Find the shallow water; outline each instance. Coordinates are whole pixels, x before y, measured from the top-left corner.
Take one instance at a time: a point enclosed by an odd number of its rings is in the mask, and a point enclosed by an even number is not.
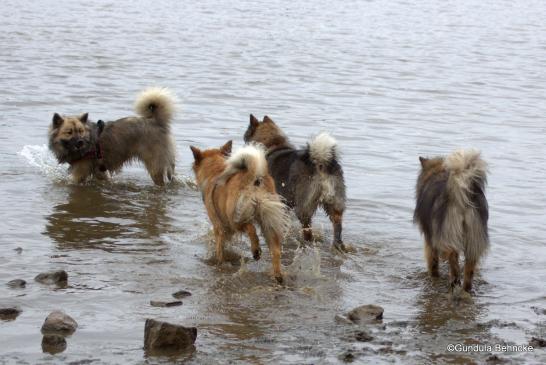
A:
[[[24,312],[14,321],[0,322],[0,363],[142,363],[149,362],[330,364],[349,360],[351,351],[357,363],[484,363],[492,352],[449,353],[447,344],[527,344],[532,337],[546,337],[546,273],[545,184],[546,177],[545,114],[546,3],[542,1],[393,2],[365,1],[324,2],[102,1],[87,2],[61,1],[23,2],[3,0],[0,19],[0,305],[18,305]],[[357,251],[344,257],[329,252],[332,230],[323,212],[313,222],[319,237],[316,249],[298,249],[296,224],[284,247],[283,262],[287,276],[287,287],[277,287],[269,275],[270,263],[266,248],[261,262],[238,262],[219,268],[210,264],[210,229],[198,191],[192,188],[189,145],[219,146],[231,138],[240,146],[250,113],[272,116],[298,146],[323,129],[331,132],[340,141],[349,199],[343,236]],[[479,147],[490,166],[489,188],[491,249],[476,279],[472,300],[453,301],[448,292],[445,265],[437,282],[427,278],[420,235],[412,223],[413,192],[419,155],[445,154],[457,147]],[[68,114],[89,112],[92,119],[110,120],[131,114],[134,95],[149,84],[170,87],[179,97],[179,109],[173,128],[178,148],[178,182],[164,188],[155,188],[141,166],[130,166],[108,183],[77,186],[68,181],[66,167],[57,165],[45,146],[47,128],[53,112]],[[146,359],[142,347],[145,318],[162,319],[199,328],[195,350],[177,358]],[[55,355],[42,354],[40,327],[49,311],[62,308],[80,323],[65,352]],[[356,342],[354,332],[363,329],[336,323],[334,317],[362,304],[378,304],[385,308],[383,323],[363,328],[374,337],[370,342]],[[69,288],[55,290],[32,281],[36,274],[51,269],[65,269],[69,275]],[[492,353],[509,363],[546,363],[544,349],[529,353]],[[148,301],[167,299],[180,288],[193,292],[179,308],[152,308]],[[239,238],[232,246],[236,254],[250,258],[249,241]],[[26,289],[10,289],[4,283],[17,277],[28,281]]]

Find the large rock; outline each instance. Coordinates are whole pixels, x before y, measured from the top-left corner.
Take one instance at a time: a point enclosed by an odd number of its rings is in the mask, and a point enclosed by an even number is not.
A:
[[[367,323],[376,322],[382,320],[383,316],[384,309],[382,307],[375,305],[362,305],[350,311],[347,315],[348,319],[357,324],[363,323]]]
[[[26,285],[26,281],[21,279],[15,279],[10,281],[6,284],[11,288],[24,288]]]
[[[41,329],[43,334],[55,334],[65,336],[70,335],[75,332],[78,326],[77,322],[72,318],[63,312],[61,311],[52,311],[47,317]]]
[[[61,286],[67,285],[68,275],[65,270],[59,270],[57,271],[53,271],[41,273],[35,277],[35,281],[45,284],[53,284]]]
[[[197,335],[197,328],[193,327],[186,327],[179,325],[175,325],[165,322],[158,321],[151,319],[147,319],[145,324],[144,345],[145,352],[150,355],[164,355],[182,352],[183,351],[189,348],[195,343]]]
[[[3,320],[9,321],[10,320],[14,320],[19,316],[22,311],[18,308],[16,307],[0,307],[0,319]]]
[[[66,349],[67,343],[64,337],[60,335],[51,334],[47,334],[43,336],[42,343],[42,352],[47,353],[54,354],[62,352]]]

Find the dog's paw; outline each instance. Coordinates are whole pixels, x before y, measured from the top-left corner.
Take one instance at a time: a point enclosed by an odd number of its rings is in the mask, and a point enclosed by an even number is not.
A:
[[[257,249],[252,252],[254,260],[258,261],[259,260],[260,260],[262,252],[261,248],[258,247]]]
[[[333,248],[338,251],[342,253],[348,253],[349,251],[347,247],[341,242],[336,242],[333,244]]]

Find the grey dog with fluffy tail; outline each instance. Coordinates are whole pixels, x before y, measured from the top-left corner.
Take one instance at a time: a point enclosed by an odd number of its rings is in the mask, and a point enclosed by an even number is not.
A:
[[[83,182],[92,177],[106,180],[108,172],[113,173],[119,172],[125,164],[137,160],[143,162],[155,184],[163,185],[166,179],[171,180],[174,174],[175,164],[175,145],[170,129],[170,125],[174,111],[174,98],[167,89],[159,88],[150,88],[139,94],[135,103],[135,110],[138,116],[127,117],[105,123],[100,121],[96,123],[89,121],[87,113],[77,116],[62,116],[55,113],[49,129],[49,146],[57,158],[59,163],[69,163],[72,176],[76,182]]]
[[[448,260],[450,267],[451,286],[459,285],[459,254],[464,254],[465,260],[463,288],[467,291],[471,290],[473,277],[476,265],[489,247],[488,225],[488,204],[485,194],[487,166],[477,150],[458,150],[444,158],[440,157],[428,159],[420,157],[422,169],[418,178],[416,189],[416,205],[414,213],[414,222],[418,224],[425,238],[425,250],[428,268],[431,276],[438,276],[438,265],[439,255]]]
[[[309,142],[305,148],[297,149],[289,142],[287,137],[271,118],[265,116],[262,123],[251,114],[250,124],[244,136],[245,142],[255,142],[263,144],[267,150],[266,156],[270,173],[274,179],[277,192],[284,198],[288,206],[294,209],[297,216],[303,227],[303,236],[306,241],[312,240],[311,219],[320,205],[329,217],[333,225],[334,234],[333,243],[334,247],[342,251],[346,250],[342,240],[342,219],[345,208],[346,197],[343,171],[339,161],[339,153],[336,140],[327,133],[322,133]]]

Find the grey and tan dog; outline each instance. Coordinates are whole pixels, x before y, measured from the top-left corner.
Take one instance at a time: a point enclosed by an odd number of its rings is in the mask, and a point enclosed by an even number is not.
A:
[[[416,205],[414,213],[414,222],[418,224],[425,238],[425,252],[429,273],[434,277],[438,276],[439,255],[448,260],[450,267],[450,281],[452,287],[460,284],[460,275],[459,256],[462,252],[465,258],[463,289],[469,292],[472,287],[472,280],[476,266],[486,251],[489,245],[488,228],[488,205],[485,194],[487,166],[477,150],[458,150],[446,157],[428,158],[419,157],[422,168],[418,179],[416,189]]]
[[[175,166],[175,146],[170,129],[170,125],[174,110],[174,98],[167,89],[159,88],[150,88],[139,94],[135,103],[135,110],[138,116],[128,117],[105,123],[101,121],[96,123],[89,121],[87,113],[77,116],[62,116],[55,113],[49,129],[49,148],[53,151],[59,163],[70,163],[70,171],[75,182],[83,182],[92,176],[101,179],[107,179],[109,173],[118,173],[125,164],[135,160],[142,161],[155,184],[162,185],[173,178]]]
[[[333,243],[334,247],[342,251],[346,251],[342,238],[342,219],[346,203],[345,187],[342,168],[339,162],[339,153],[336,140],[326,133],[321,133],[311,141],[302,149],[297,149],[291,144],[286,136],[270,117],[265,116],[262,122],[250,114],[250,123],[244,137],[245,142],[255,142],[263,144],[267,150],[266,156],[270,173],[275,181],[276,190],[285,200],[288,206],[294,209],[297,216],[303,227],[303,236],[305,241],[311,241],[313,237],[311,227],[311,221],[319,205],[323,208],[332,222],[334,232]]]

